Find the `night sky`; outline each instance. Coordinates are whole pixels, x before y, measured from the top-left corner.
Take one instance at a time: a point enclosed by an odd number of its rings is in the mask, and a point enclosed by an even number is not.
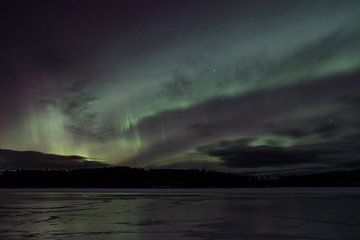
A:
[[[0,8],[0,168],[66,168],[113,165],[161,168],[206,168],[255,173],[293,173],[329,171],[360,168],[360,1],[333,1],[329,0],[307,1],[243,1],[221,0],[193,1],[180,0],[106,1],[73,0],[31,1],[1,0]]]

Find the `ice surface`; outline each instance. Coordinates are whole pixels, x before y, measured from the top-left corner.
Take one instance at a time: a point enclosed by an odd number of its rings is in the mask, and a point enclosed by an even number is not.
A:
[[[353,188],[273,189],[275,188],[263,189],[138,189],[116,190],[79,189],[75,190],[0,190],[0,239],[60,239],[71,240],[98,239],[102,240],[125,239],[173,240],[180,239],[270,239],[278,240],[285,239],[313,240],[344,239],[360,239],[360,189]]]

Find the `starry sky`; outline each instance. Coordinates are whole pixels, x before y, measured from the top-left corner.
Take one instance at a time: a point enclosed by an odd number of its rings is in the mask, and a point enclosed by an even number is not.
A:
[[[3,0],[0,4],[0,168],[65,168],[114,165],[160,168],[204,168],[255,173],[297,173],[360,168],[360,1],[343,0],[295,1],[266,0],[260,1],[185,0],[71,1],[62,0],[44,1]]]

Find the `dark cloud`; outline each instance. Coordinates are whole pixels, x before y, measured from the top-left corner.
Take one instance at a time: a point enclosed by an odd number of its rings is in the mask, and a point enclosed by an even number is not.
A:
[[[236,142],[223,142],[219,144],[205,146],[199,148],[200,151],[214,157],[218,157],[222,160],[224,165],[228,167],[245,168],[274,167],[279,167],[295,165],[300,165],[310,163],[315,163],[319,161],[321,155],[327,153],[320,150],[311,150],[266,146],[261,146],[253,147]]]
[[[198,148],[198,151],[221,160],[223,165],[231,168],[246,169],[252,172],[261,173],[281,171],[279,172],[301,171],[305,172],[318,170],[319,171],[339,169],[352,169],[360,166],[360,149],[358,148],[360,141],[360,136],[356,135],[332,142],[324,143],[306,144],[286,147],[268,146],[270,145],[251,146],[251,142],[255,139],[246,139],[227,141],[221,141],[217,143],[206,145]]]
[[[328,121],[319,126],[314,129],[314,132],[320,135],[321,135],[321,137],[325,138],[333,136],[335,136],[340,127],[335,123],[333,122],[336,121],[332,118],[329,118]]]
[[[338,123],[338,119],[336,119],[330,116],[326,116],[328,117],[324,117],[316,119],[297,120],[294,124],[296,126],[286,128],[272,125],[268,127],[273,129],[272,134],[290,137],[296,139],[303,138],[315,135],[320,138],[328,138],[336,135],[340,132],[344,130],[343,128],[348,126],[343,126],[342,127],[343,123]]]
[[[341,100],[345,101],[349,106],[350,111],[351,110],[353,115],[357,117],[356,118],[357,120],[360,115],[360,96],[358,95],[356,96],[348,96]]]
[[[360,168],[360,156],[359,159],[356,161],[350,161],[337,164],[337,167],[342,168],[352,169],[356,169]]]
[[[95,161],[90,161],[84,157],[78,156],[66,156],[51,154],[47,154],[39,152],[31,151],[17,151],[4,149],[0,149],[0,169],[19,169],[17,168],[26,169],[62,169],[83,168],[87,168],[104,167],[108,165]]]

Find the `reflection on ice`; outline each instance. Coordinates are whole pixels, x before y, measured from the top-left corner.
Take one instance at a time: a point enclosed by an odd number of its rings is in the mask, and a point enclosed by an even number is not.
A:
[[[169,190],[122,190],[118,191],[90,190],[63,190],[59,191],[5,190],[0,190],[0,239],[80,239],[195,239],[332,239],[359,239],[360,231],[360,189],[261,189],[183,190],[179,189]]]

